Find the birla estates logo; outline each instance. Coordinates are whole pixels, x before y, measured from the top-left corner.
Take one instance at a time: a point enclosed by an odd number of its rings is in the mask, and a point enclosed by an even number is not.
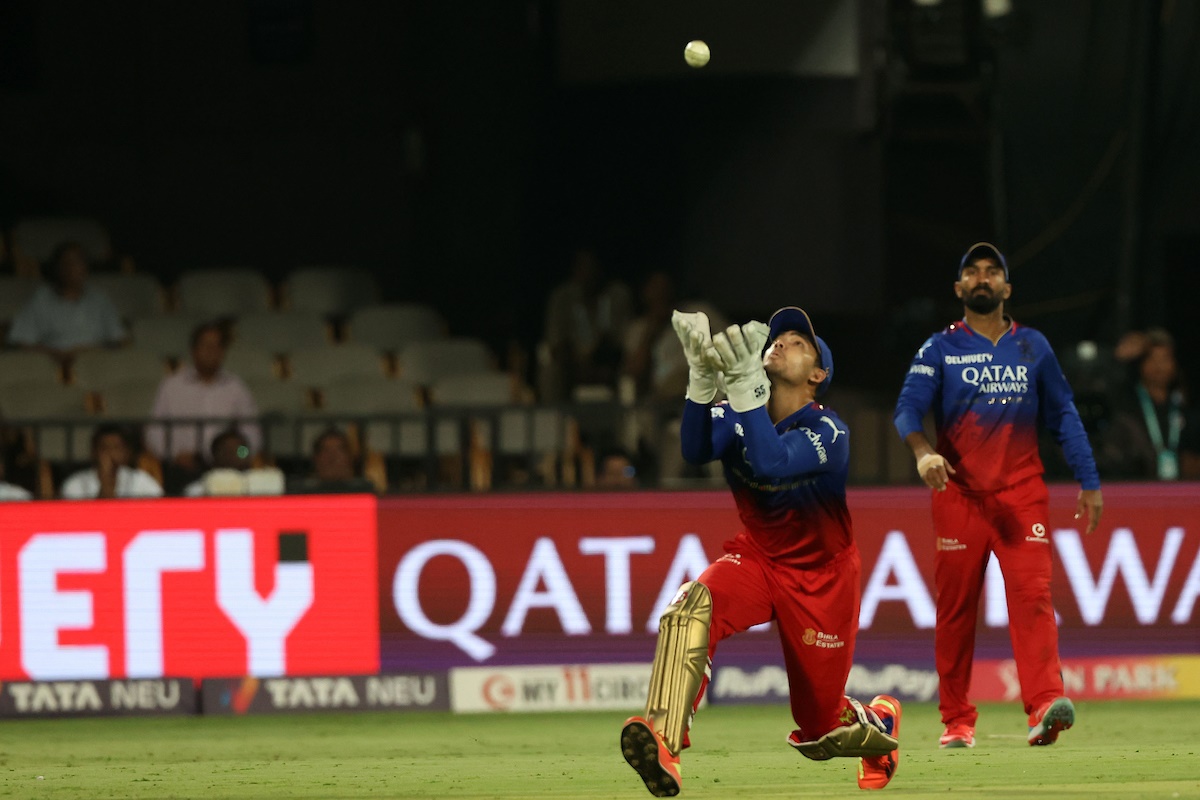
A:
[[[844,647],[845,643],[837,634],[832,634],[816,631],[811,628],[806,628],[801,640],[805,645],[828,649],[834,649]]]
[[[957,539],[949,537],[937,537],[935,546],[938,551],[950,551],[965,550],[966,546]]]
[[[1047,533],[1045,525],[1040,522],[1032,524],[1031,531],[1032,535],[1024,537],[1026,541],[1037,542],[1045,544],[1049,544],[1046,534]]]

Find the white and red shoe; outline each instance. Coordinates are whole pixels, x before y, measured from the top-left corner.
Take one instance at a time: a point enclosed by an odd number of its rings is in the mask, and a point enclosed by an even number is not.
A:
[[[939,741],[940,749],[973,748],[975,744],[975,732],[972,726],[961,723],[952,723],[946,727]]]
[[[1060,697],[1044,705],[1029,717],[1030,730],[1026,741],[1032,746],[1045,746],[1053,744],[1057,741],[1059,733],[1072,727],[1075,719],[1075,709],[1070,699],[1066,697]]]

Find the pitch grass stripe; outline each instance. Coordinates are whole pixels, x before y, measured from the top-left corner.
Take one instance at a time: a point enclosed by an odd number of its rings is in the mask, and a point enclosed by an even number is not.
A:
[[[0,738],[0,798],[167,798],[299,798],[329,800],[370,798],[547,798],[579,800],[650,797],[639,777],[624,761],[616,743],[627,712],[453,715],[442,712],[335,714],[248,717],[8,721]],[[1031,748],[1025,743],[1026,717],[1017,703],[981,705],[976,748],[951,752],[936,747],[942,727],[934,704],[904,703],[904,766],[884,792],[907,798],[1075,798],[1093,800],[1200,798],[1200,700],[1125,702],[1078,702],[1075,726],[1052,747]],[[685,798],[823,798],[861,795],[855,783],[856,758],[817,763],[797,758],[783,740],[794,726],[785,704],[763,707],[711,706],[698,713],[692,733],[693,747],[684,753]]]

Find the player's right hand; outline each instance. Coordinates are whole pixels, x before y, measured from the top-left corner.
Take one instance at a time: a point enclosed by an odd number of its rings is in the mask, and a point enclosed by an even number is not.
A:
[[[770,383],[763,366],[762,349],[766,342],[767,328],[762,322],[752,321],[744,325],[731,325],[724,331],[716,334],[706,352],[706,357],[713,366],[723,374],[729,403],[735,411],[746,412],[766,405],[770,396]]]
[[[716,373],[705,358],[705,350],[712,345],[709,320],[704,312],[685,313],[674,309],[672,316],[672,325],[682,345],[689,368],[687,398],[699,403],[709,403],[717,393]]]
[[[917,461],[918,473],[925,484],[937,491],[944,491],[950,474],[955,474],[955,470],[945,458],[936,452],[930,452],[921,456]]]

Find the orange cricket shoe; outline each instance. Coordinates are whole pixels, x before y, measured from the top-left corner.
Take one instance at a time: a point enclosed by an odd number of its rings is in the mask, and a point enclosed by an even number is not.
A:
[[[868,790],[881,789],[888,784],[897,771],[901,753],[898,748],[886,755],[860,758],[857,779],[859,788]],[[879,718],[888,734],[898,740],[901,717],[901,703],[892,696],[880,695],[874,698],[868,706]]]
[[[624,758],[639,775],[652,795],[656,797],[672,797],[678,795],[681,789],[680,758],[671,753],[661,737],[652,727],[649,721],[639,716],[627,718],[621,733],[621,748]]]
[[[973,748],[975,744],[974,727],[963,723],[953,723],[947,725],[939,741],[939,747],[943,749],[966,748]]]
[[[1055,744],[1060,732],[1072,728],[1075,717],[1075,709],[1069,698],[1060,697],[1042,706],[1029,720],[1030,728],[1027,740],[1031,746],[1043,746]]]

